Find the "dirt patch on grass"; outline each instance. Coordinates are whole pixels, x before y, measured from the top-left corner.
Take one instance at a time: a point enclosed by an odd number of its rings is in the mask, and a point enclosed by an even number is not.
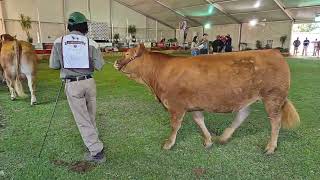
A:
[[[95,166],[87,162],[83,161],[79,161],[75,163],[73,163],[73,164],[69,166],[69,170],[79,173],[84,173],[92,171],[95,167]]]
[[[85,161],[79,161],[71,163],[61,160],[53,160],[52,163],[57,166],[69,168],[67,169],[70,170],[70,171],[82,174],[85,173],[92,171],[96,166],[92,164]]]
[[[206,173],[206,169],[202,168],[195,168],[192,170],[195,175],[197,178],[198,179],[199,178]]]

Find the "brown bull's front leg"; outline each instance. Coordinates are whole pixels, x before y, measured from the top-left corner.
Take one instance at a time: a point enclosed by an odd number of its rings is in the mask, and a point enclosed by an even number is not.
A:
[[[176,139],[177,133],[179,130],[181,126],[185,112],[186,111],[170,111],[171,117],[171,129],[172,127],[171,133],[169,137],[166,141],[163,147],[163,149],[164,149],[168,150],[172,148],[175,143]]]

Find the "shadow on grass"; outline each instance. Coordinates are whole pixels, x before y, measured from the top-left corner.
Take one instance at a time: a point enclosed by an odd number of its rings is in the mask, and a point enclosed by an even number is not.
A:
[[[82,174],[87,173],[93,170],[96,166],[92,164],[85,161],[78,161],[70,163],[63,160],[52,160],[51,162],[56,166],[61,167],[65,167],[69,170],[73,172],[79,173]]]

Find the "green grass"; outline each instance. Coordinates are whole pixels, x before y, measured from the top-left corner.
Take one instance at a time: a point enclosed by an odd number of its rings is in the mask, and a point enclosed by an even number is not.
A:
[[[102,72],[96,73],[96,78],[98,91],[97,122],[101,137],[106,146],[107,162],[95,168],[91,172],[80,174],[70,171],[65,167],[60,167],[53,164],[52,160],[63,160],[69,162],[80,161],[85,150],[64,95],[60,100],[41,160],[37,157],[54,103],[54,99],[60,84],[57,71],[49,70],[46,63],[41,63],[39,68],[38,93],[38,100],[40,104],[35,107],[29,107],[29,99],[10,102],[7,90],[4,86],[0,86],[0,123],[6,127],[0,127],[0,179],[129,179],[193,179],[197,178],[206,179],[319,179],[320,155],[320,95],[320,61],[289,59],[292,75],[292,84],[290,96],[301,116],[301,126],[294,130],[281,130],[278,149],[274,155],[270,156],[262,154],[270,134],[270,125],[261,103],[256,103],[253,107],[253,111],[249,118],[234,135],[230,143],[223,145],[214,145],[212,149],[206,150],[202,145],[202,137],[198,128],[192,120],[190,115],[186,116],[177,138],[177,142],[173,149],[169,151],[162,150],[161,146],[170,133],[169,117],[167,113],[146,88],[128,79],[123,75],[115,71],[108,63]],[[233,115],[205,114],[207,128],[214,134],[220,135],[227,126],[231,123]],[[197,169],[203,172],[197,175]]]

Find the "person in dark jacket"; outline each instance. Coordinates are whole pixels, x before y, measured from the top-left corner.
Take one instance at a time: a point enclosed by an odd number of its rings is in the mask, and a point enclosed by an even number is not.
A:
[[[224,46],[224,44],[222,40],[221,41],[221,36],[219,35],[215,38],[217,39],[212,42],[213,52],[216,53],[220,53],[222,50]]]
[[[225,52],[232,52],[232,39],[229,33],[226,37],[225,50]]]

